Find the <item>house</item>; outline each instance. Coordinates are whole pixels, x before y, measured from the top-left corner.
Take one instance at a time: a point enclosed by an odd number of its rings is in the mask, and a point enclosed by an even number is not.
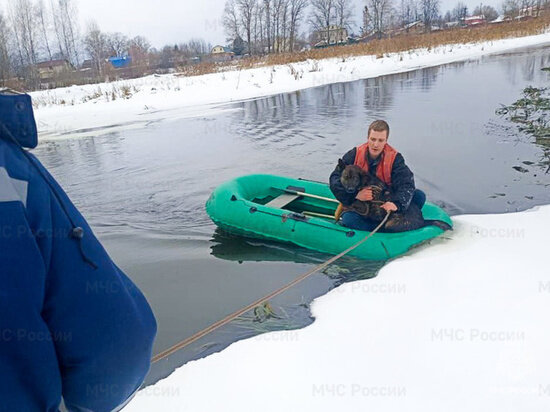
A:
[[[474,16],[465,17],[464,20],[464,24],[469,27],[474,26],[481,24],[483,24],[487,22],[486,17],[483,15],[476,15]]]
[[[59,75],[65,73],[70,72],[75,70],[74,66],[66,59],[56,59],[58,60],[53,60],[41,62],[36,65],[36,69],[38,70],[39,77],[41,81],[45,81],[50,80]]]
[[[417,34],[424,33],[425,31],[425,26],[423,22],[421,21],[417,21],[406,24],[405,26],[389,32],[390,36],[397,36],[407,34]]]
[[[503,15],[499,15],[497,18],[489,22],[491,24],[496,24],[504,22],[507,22],[512,20],[511,17],[510,17]]]
[[[419,34],[425,32],[425,25],[422,21],[418,20],[410,23],[406,25],[402,30],[408,33],[413,33]]]
[[[390,37],[395,33],[386,33],[379,31],[377,32],[373,32],[366,34],[365,34],[357,40],[361,43],[367,43],[374,40],[384,39]]]
[[[89,59],[85,59],[87,60],[84,60],[80,68],[81,71],[85,71],[92,70],[93,66],[94,68],[93,60]]]
[[[315,32],[315,38],[316,42],[314,47],[324,47],[336,45],[346,44],[348,41],[348,32],[346,28],[335,25],[331,25],[326,29],[319,30]]]
[[[231,49],[228,47],[217,45],[218,46],[214,46],[211,51],[211,54],[229,54],[233,53]]]
[[[445,27],[449,29],[454,28],[460,27],[461,25],[462,24],[458,21],[450,21],[445,23]]]
[[[59,59],[55,60],[45,61],[36,64],[36,71],[37,70],[41,89],[47,89],[66,86],[66,83],[71,81],[71,73],[76,71],[74,67],[67,59]]]
[[[519,10],[519,14],[517,18],[522,19],[524,19],[534,17],[538,17],[540,13],[541,6],[537,5],[532,5],[534,6],[530,6],[524,7]]]
[[[214,62],[221,62],[228,61],[232,60],[235,54],[229,47],[226,47],[218,45],[212,48],[210,55],[210,60]]]

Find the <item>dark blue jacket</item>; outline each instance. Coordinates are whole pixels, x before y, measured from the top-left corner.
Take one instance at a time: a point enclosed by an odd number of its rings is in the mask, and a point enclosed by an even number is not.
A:
[[[26,119],[22,128],[3,116],[15,104],[31,113],[30,98],[20,96],[11,100],[2,95],[0,105],[0,272],[0,411],[57,411],[62,397],[70,411],[110,411],[125,402],[140,386],[149,368],[153,340],[156,332],[156,322],[147,301],[139,290],[111,260],[84,219],[64,192],[37,159],[21,148],[21,144],[31,148],[37,146],[34,119]]]
[[[414,175],[405,163],[403,156],[399,152],[394,161],[391,174],[392,186],[392,202],[397,206],[399,211],[407,210],[412,200],[415,189]],[[331,190],[335,196],[343,205],[348,206],[355,200],[357,193],[348,193],[342,185],[340,180],[341,172],[337,164],[337,166],[330,176],[329,181]],[[354,165],[357,149],[353,148],[344,155],[342,159],[346,165]],[[375,163],[374,166],[377,167],[379,163]],[[370,170],[375,170],[371,166]]]

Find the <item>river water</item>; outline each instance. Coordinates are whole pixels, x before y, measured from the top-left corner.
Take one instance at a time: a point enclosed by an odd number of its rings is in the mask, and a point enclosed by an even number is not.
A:
[[[203,207],[211,191],[222,182],[247,173],[269,173],[326,181],[340,155],[364,141],[368,124],[379,117],[387,120],[391,127],[390,143],[403,153],[415,176],[417,186],[427,192],[429,200],[442,206],[452,215],[468,213],[498,213],[524,210],[550,201],[548,153],[509,123],[495,114],[495,110],[518,99],[524,86],[549,86],[550,74],[539,69],[550,65],[550,45],[367,80],[337,84],[230,104],[205,107],[200,116],[173,119],[168,111],[165,118],[144,128],[91,137],[41,142],[35,152],[79,207],[114,260],[142,289],[154,309],[159,325],[155,354],[287,283],[329,257],[298,248],[228,236],[215,229]],[[299,328],[312,322],[308,303],[344,281],[375,277],[382,264],[347,258],[271,301],[274,316],[266,317],[264,312],[251,313],[153,366],[146,382],[154,382],[185,362],[220,350],[236,340],[269,330]]]

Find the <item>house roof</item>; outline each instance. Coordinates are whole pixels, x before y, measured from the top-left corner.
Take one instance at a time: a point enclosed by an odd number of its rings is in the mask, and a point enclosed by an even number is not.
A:
[[[50,67],[63,66],[70,65],[69,61],[65,59],[59,59],[55,60],[47,61],[40,62],[36,64],[36,67],[41,68],[46,68]]]
[[[477,15],[473,16],[465,17],[464,20],[465,22],[479,20],[484,20],[486,19],[484,15]]]
[[[225,53],[233,54],[233,50],[229,47],[225,46],[217,45],[213,47],[211,52],[212,52],[216,49],[220,48],[224,51],[222,52]]]
[[[414,22],[413,22],[406,25],[405,28],[408,29],[414,27],[418,25],[423,25],[423,22],[419,20]]]
[[[490,22],[491,23],[497,23],[502,22],[506,20],[506,17],[504,15],[500,15],[495,19]]]

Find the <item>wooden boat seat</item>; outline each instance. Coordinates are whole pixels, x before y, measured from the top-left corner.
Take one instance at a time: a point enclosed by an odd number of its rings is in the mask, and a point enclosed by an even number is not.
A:
[[[283,193],[277,197],[273,199],[264,206],[266,206],[274,208],[282,209],[293,201],[300,197],[300,195],[293,194],[287,193]]]

